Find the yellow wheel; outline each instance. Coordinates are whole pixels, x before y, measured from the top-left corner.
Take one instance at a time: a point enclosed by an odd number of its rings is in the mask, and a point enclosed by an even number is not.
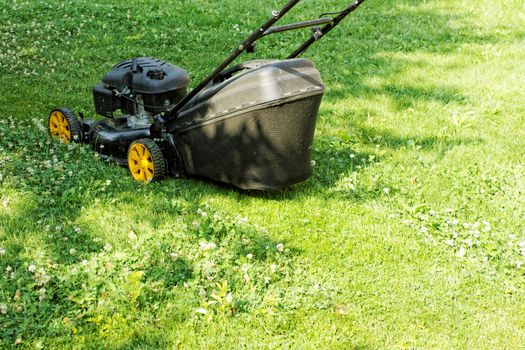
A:
[[[128,150],[128,167],[133,178],[137,181],[147,183],[162,179],[165,175],[166,171],[165,160],[159,147],[155,142],[149,139],[139,139],[131,144]]]
[[[78,119],[74,113],[70,110],[66,108],[58,108],[51,111],[48,119],[49,131],[52,137],[64,143],[69,143],[72,141],[77,142],[81,141],[81,128],[80,123]]]

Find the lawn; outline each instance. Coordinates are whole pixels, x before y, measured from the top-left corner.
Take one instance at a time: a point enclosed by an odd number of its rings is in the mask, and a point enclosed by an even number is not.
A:
[[[249,33],[285,1],[141,0],[137,1],[81,0],[3,0],[0,17],[0,348],[196,349],[277,348],[292,349],[521,349],[525,343],[525,8],[523,0],[434,0],[370,0],[303,56],[316,62],[327,88],[318,119],[314,149],[314,174],[305,182],[276,193],[247,192],[199,179],[169,179],[145,186],[134,182],[126,169],[102,161],[85,145],[56,143],[46,133],[49,110],[61,105],[94,117],[91,89],[115,63],[135,56],[160,57],[190,71],[194,86]],[[255,57],[285,58],[308,33],[302,32],[269,37],[260,42]],[[305,0],[285,21],[310,19],[348,5],[342,0]]]

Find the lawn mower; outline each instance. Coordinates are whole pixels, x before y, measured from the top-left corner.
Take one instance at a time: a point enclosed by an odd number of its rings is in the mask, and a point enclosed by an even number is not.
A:
[[[356,0],[342,11],[326,13],[315,19],[278,26],[274,25],[301,0],[291,0],[281,10],[272,12],[270,19],[252,33],[208,76],[188,93],[190,78],[186,71],[163,60],[149,57],[140,57],[120,62],[111,69],[93,89],[95,112],[105,118],[98,120],[85,119],[82,114],[78,117],[69,108],[56,108],[49,114],[49,129],[51,136],[65,142],[87,142],[102,158],[128,167],[134,180],[147,183],[170,176],[193,175],[227,183],[242,189],[277,190],[306,180],[312,173],[311,156],[316,120],[324,89],[320,74],[311,61],[297,57],[334,28],[349,14],[358,8],[365,0]],[[254,52],[256,41],[268,35],[302,28],[312,28],[312,35],[284,60],[252,60],[229,67],[243,52]]]

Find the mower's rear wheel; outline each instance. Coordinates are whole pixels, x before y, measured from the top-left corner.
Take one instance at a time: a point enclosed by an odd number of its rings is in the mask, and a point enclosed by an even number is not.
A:
[[[133,142],[128,149],[128,167],[133,178],[137,181],[148,183],[159,180],[165,177],[166,173],[166,167],[165,160],[159,147],[152,139],[140,139]]]
[[[48,118],[49,131],[52,137],[64,143],[77,142],[81,142],[82,131],[80,122],[74,112],[67,108],[59,108],[52,110]]]

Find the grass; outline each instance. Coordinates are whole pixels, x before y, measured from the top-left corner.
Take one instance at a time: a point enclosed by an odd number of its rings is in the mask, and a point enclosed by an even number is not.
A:
[[[304,55],[316,62],[328,88],[318,118],[314,153],[315,175],[303,183],[275,194],[248,193],[197,179],[167,180],[144,187],[132,181],[126,169],[103,163],[84,145],[60,145],[48,137],[45,122],[51,108],[63,105],[93,116],[91,89],[114,63],[142,54],[163,58],[190,71],[195,84],[282,1],[163,1],[7,1],[0,12],[0,219],[0,348],[245,348],[400,349],[413,348],[520,349],[525,341],[525,161],[525,101],[524,5],[521,0],[368,1],[340,27]],[[283,57],[302,36],[294,32],[260,42],[258,57]],[[306,19],[342,6],[333,0],[302,4],[289,19]]]

